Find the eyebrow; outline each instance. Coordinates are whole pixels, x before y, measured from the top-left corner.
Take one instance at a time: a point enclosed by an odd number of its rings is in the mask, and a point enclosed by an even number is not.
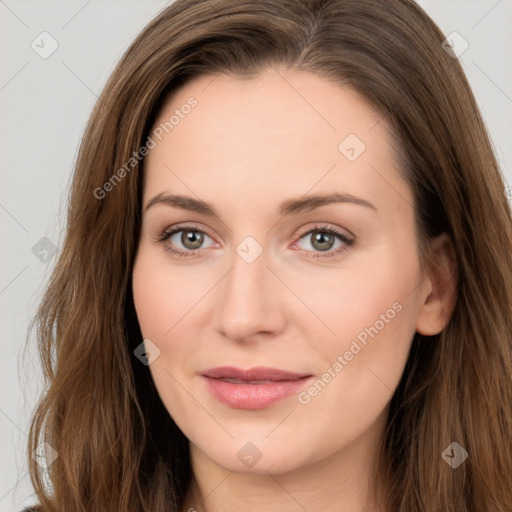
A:
[[[290,199],[281,203],[278,210],[279,214],[282,216],[304,212],[313,210],[322,206],[339,203],[350,203],[366,207],[372,209],[377,213],[377,208],[370,202],[349,194],[332,193],[325,195],[316,195],[308,196],[298,199]],[[159,193],[150,200],[144,209],[146,211],[154,205],[161,204],[189,211],[196,212],[211,217],[221,218],[211,203],[207,202],[187,196],[172,194]]]

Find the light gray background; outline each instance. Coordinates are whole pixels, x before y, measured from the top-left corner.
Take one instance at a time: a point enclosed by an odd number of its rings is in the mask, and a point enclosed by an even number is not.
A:
[[[31,249],[45,236],[58,248],[62,241],[65,212],[65,197],[81,136],[96,98],[117,61],[139,31],[169,2],[161,0],[142,1],[128,0],[0,0],[0,45],[2,60],[0,83],[1,133],[1,171],[0,218],[2,231],[0,281],[2,356],[0,360],[0,511],[20,512],[22,508],[35,502],[26,468],[25,453],[29,419],[41,388],[41,373],[36,352],[31,348],[24,357],[20,350],[25,342],[28,324],[56,258],[43,263]],[[508,186],[512,186],[512,0],[424,0],[419,2],[447,35],[456,30],[470,46],[460,57],[486,121]],[[60,46],[49,58],[43,60],[30,45],[44,31],[48,31]]]

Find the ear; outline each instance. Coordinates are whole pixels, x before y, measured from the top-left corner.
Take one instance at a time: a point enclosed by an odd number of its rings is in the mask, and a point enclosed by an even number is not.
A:
[[[419,334],[430,336],[435,335],[442,331],[448,324],[455,308],[457,293],[458,276],[456,255],[451,238],[446,232],[432,240],[430,247],[430,256],[427,275],[424,280],[419,298],[419,306],[416,329]]]

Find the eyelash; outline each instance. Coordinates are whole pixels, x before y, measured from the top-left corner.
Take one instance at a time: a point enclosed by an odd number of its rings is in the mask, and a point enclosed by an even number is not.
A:
[[[345,244],[337,249],[324,252],[303,250],[307,253],[314,252],[314,254],[307,254],[307,257],[316,258],[326,258],[336,256],[343,252],[354,243],[354,239],[350,238],[345,234],[330,226],[318,225],[307,231],[300,236],[299,240],[316,231],[336,236]],[[201,233],[210,236],[204,230],[200,229],[196,226],[191,225],[179,226],[170,230],[166,230],[154,240],[158,243],[163,243],[170,239],[173,235],[182,231],[191,231]],[[174,249],[170,246],[164,246],[165,250],[179,257],[188,257],[195,256],[201,249],[183,251]]]

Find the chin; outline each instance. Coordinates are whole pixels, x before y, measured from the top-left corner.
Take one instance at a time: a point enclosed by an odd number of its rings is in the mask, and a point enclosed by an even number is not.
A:
[[[286,438],[282,436],[268,437],[268,429],[263,433],[239,436],[219,442],[219,439],[205,440],[195,444],[197,449],[209,458],[213,463],[233,472],[264,475],[268,473],[277,474],[286,473],[300,468],[312,462],[305,452],[312,451],[304,448],[304,443],[289,436]],[[301,452],[296,448],[301,446]]]

